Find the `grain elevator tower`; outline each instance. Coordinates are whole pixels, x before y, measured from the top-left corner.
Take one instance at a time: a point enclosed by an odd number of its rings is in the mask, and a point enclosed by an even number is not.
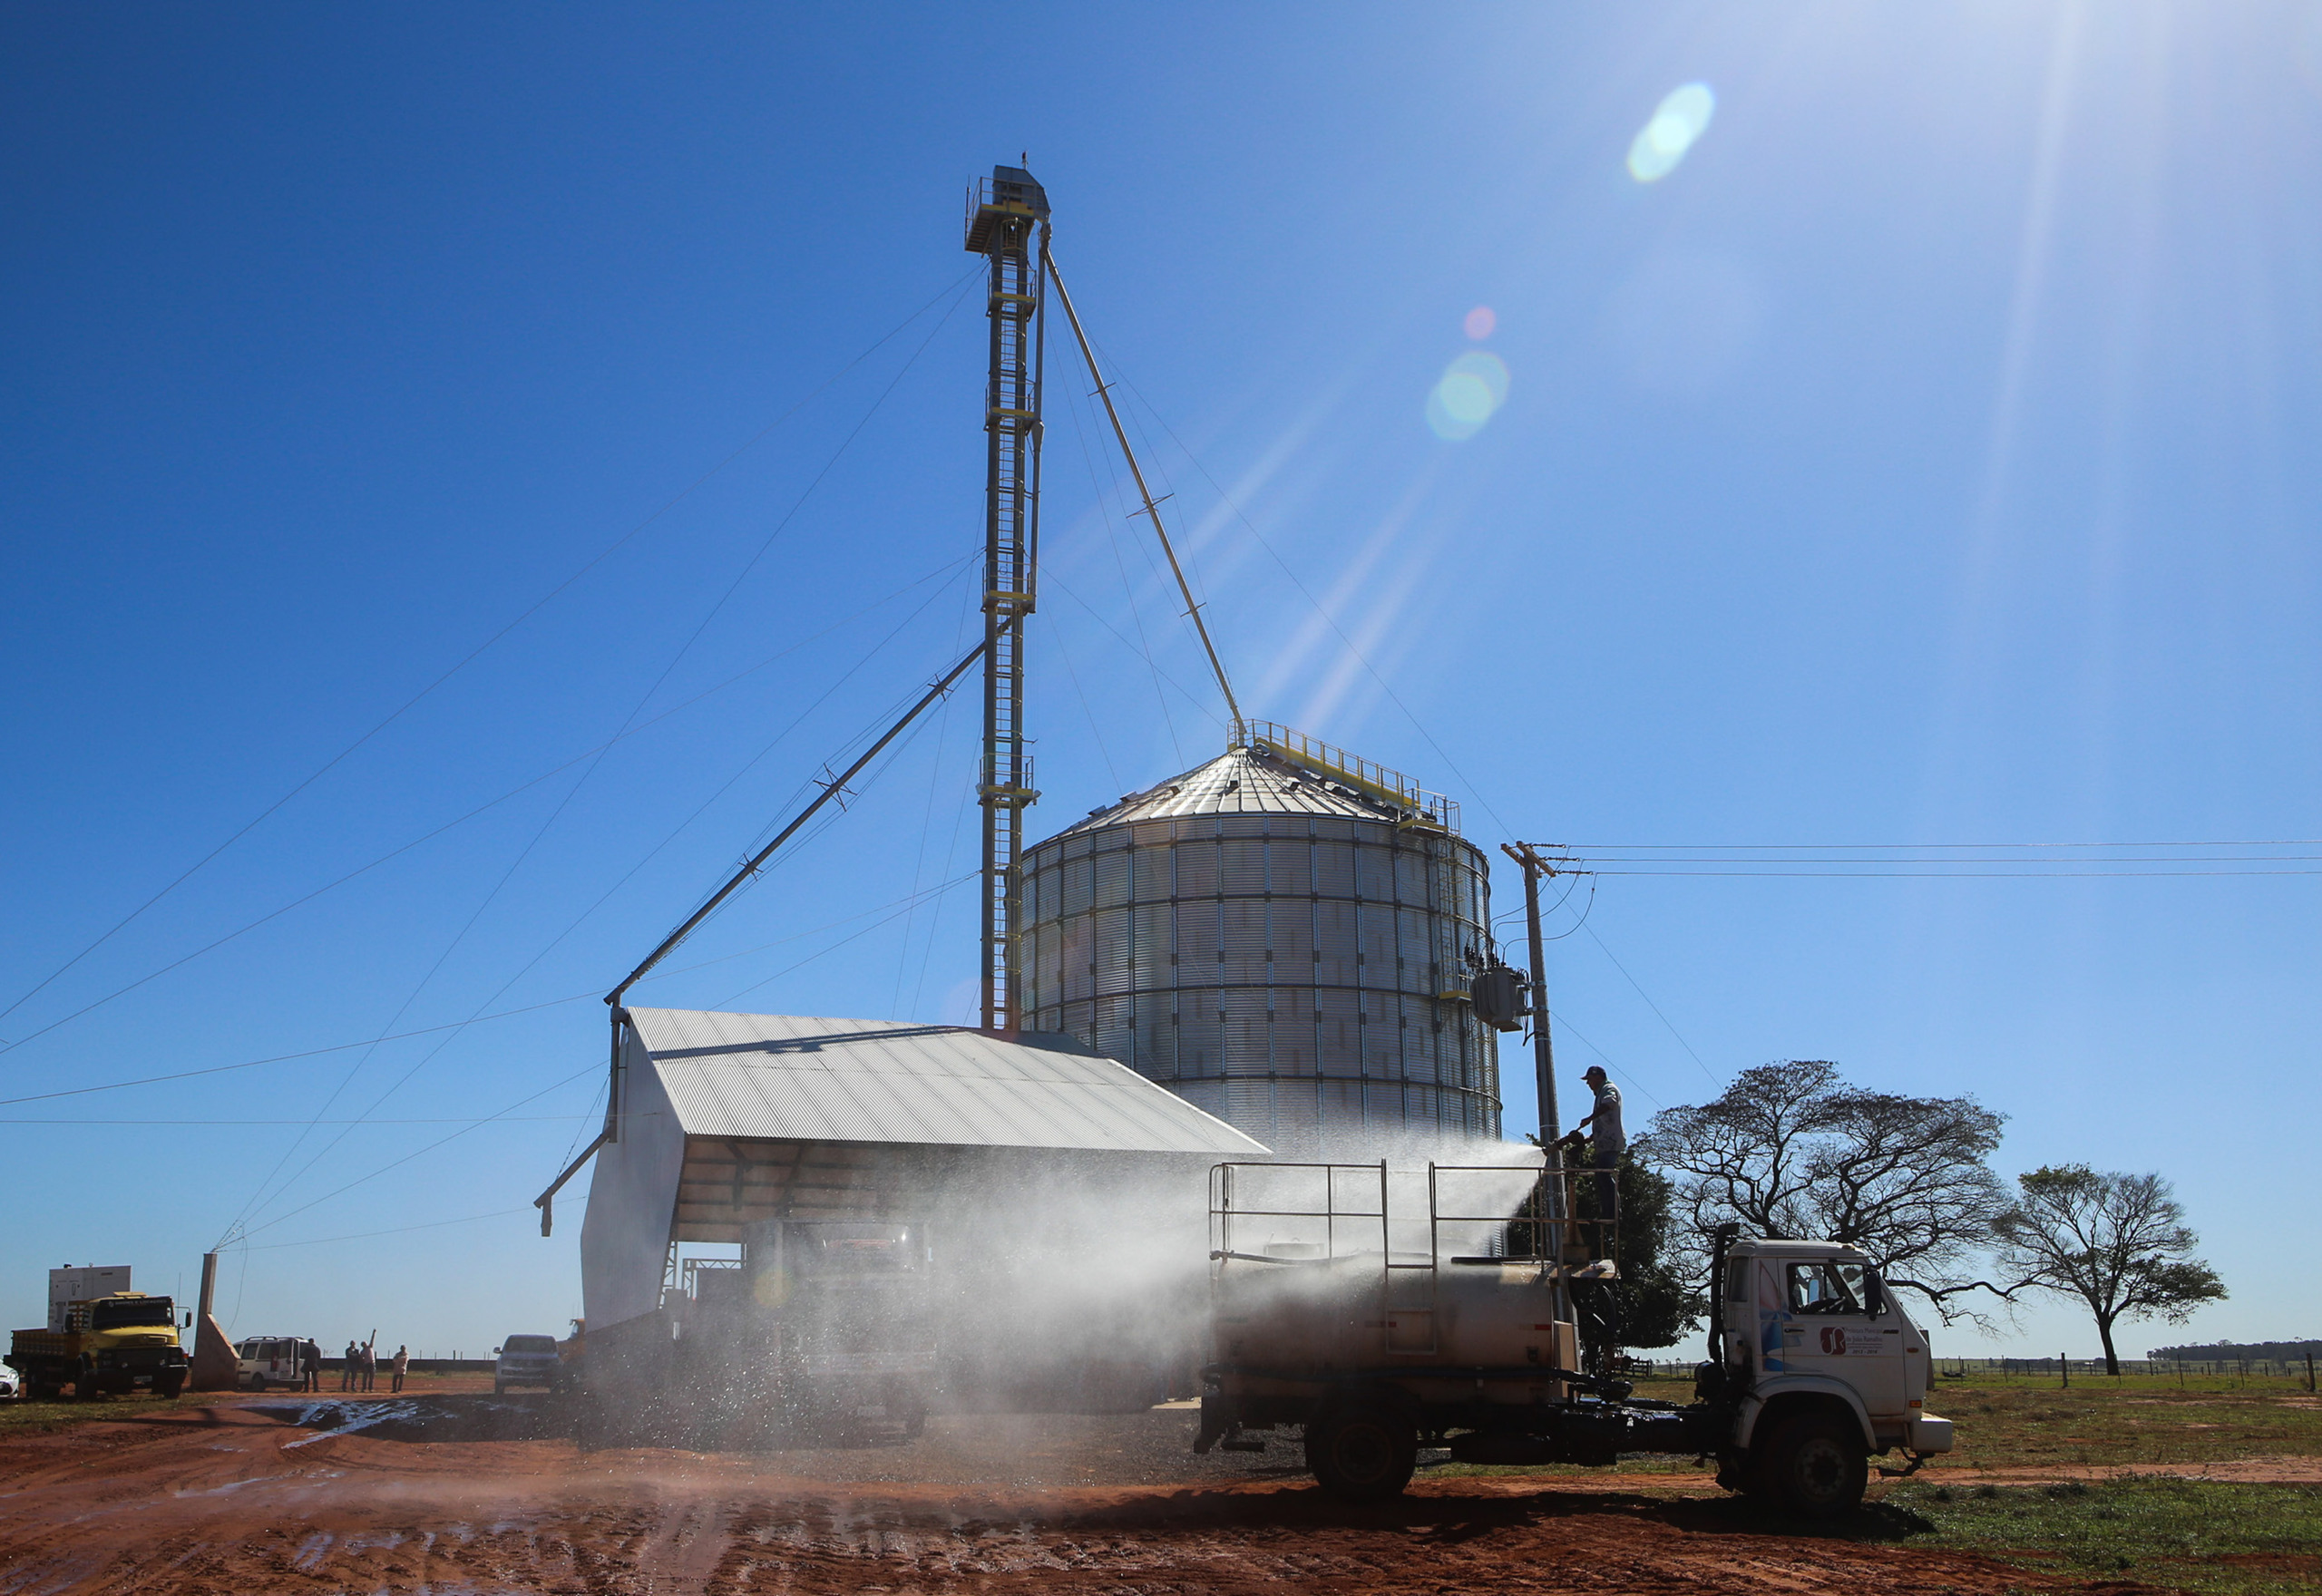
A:
[[[984,421],[988,440],[985,569],[982,605],[985,628],[983,740],[979,790],[982,818],[981,895],[981,1015],[985,1031],[1011,1036],[1019,1027],[1010,961],[1017,927],[1016,863],[1022,848],[1022,811],[1038,799],[1023,735],[1025,621],[1035,608],[1041,429],[1042,264],[1049,208],[1042,187],[1020,168],[998,167],[970,196],[965,248],[989,259],[990,364]]]

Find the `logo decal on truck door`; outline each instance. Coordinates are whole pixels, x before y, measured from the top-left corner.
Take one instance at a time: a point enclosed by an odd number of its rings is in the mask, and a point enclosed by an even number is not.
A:
[[[1820,1328],[1820,1349],[1826,1356],[1854,1355],[1858,1356],[1878,1354],[1882,1348],[1878,1330],[1836,1326],[1824,1326]]]

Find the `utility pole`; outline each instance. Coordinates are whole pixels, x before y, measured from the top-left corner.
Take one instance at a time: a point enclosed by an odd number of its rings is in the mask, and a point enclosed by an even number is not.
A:
[[[1545,976],[1545,959],[1538,891],[1539,880],[1558,873],[1531,843],[1502,844],[1503,851],[1524,869],[1529,953],[1529,973],[1540,1141],[1554,1167],[1561,1168],[1561,1154],[1556,1151],[1561,1122],[1553,1070],[1553,1051]]]
[[[1542,1196],[1554,1242],[1551,1260],[1555,1268],[1556,1314],[1566,1320],[1575,1318],[1569,1285],[1562,1279],[1566,1226],[1566,1181],[1559,1134],[1560,1121],[1553,1067],[1553,1049],[1546,983],[1544,942],[1539,900],[1539,880],[1557,873],[1531,843],[1502,844],[1503,850],[1524,870],[1529,960],[1530,1000],[1539,1124],[1538,1136],[1544,1155]]]

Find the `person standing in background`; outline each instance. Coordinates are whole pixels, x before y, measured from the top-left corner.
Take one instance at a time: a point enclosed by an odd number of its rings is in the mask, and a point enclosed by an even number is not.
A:
[[[403,1389],[409,1362],[407,1346],[399,1344],[391,1364],[391,1391],[399,1394]]]
[[[299,1365],[302,1377],[300,1389],[304,1392],[318,1394],[321,1362],[319,1345],[310,1338],[304,1338],[299,1345]]]
[[[342,1392],[355,1391],[361,1354],[357,1343],[351,1338],[345,1349],[342,1374]]]
[[[375,1331],[373,1339],[365,1343],[361,1350],[361,1390],[366,1394],[375,1391],[377,1367]]]

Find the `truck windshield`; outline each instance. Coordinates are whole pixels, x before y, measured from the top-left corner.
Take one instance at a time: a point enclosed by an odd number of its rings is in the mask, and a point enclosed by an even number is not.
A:
[[[171,1299],[164,1298],[151,1298],[129,1301],[100,1301],[92,1306],[92,1328],[98,1331],[133,1327],[173,1328],[174,1316]]]
[[[1821,1260],[1810,1263],[1792,1263],[1789,1269],[1789,1293],[1791,1310],[1800,1314],[1830,1315],[1864,1315],[1872,1311],[1872,1294],[1866,1270],[1861,1264],[1840,1260]]]
[[[557,1351],[554,1338],[543,1335],[518,1335],[508,1337],[503,1345],[503,1351],[510,1354],[550,1354]]]
[[[913,1273],[920,1267],[921,1250],[914,1242],[911,1226],[831,1223],[795,1226],[793,1257],[801,1272],[825,1278],[859,1279]]]

